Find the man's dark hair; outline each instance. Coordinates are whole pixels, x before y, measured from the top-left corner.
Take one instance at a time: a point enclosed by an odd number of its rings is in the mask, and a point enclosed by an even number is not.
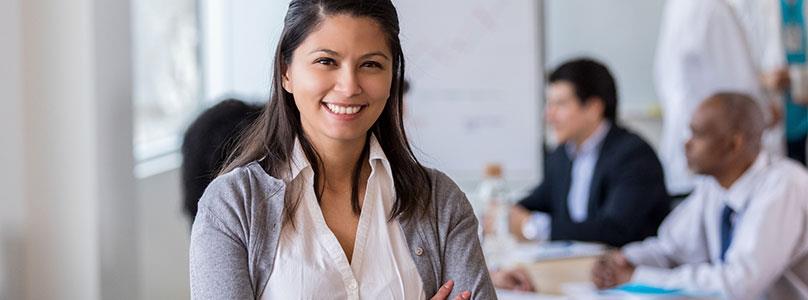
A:
[[[183,206],[184,213],[193,221],[196,215],[198,202],[207,187],[217,174],[232,151],[241,132],[259,116],[263,106],[259,105],[251,105],[235,99],[228,99],[217,104],[204,111],[189,127],[186,131],[181,149],[183,160],[181,170],[184,201]]]
[[[604,108],[604,118],[615,123],[617,116],[617,90],[614,78],[606,66],[599,62],[588,58],[582,58],[569,61],[564,63],[549,75],[549,83],[555,83],[561,81],[565,81],[570,83],[574,86],[575,92],[582,104],[592,100],[593,97],[597,97],[603,100]]]

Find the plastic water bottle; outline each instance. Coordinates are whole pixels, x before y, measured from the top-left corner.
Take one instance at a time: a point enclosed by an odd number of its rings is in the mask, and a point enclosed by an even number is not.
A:
[[[492,266],[503,264],[505,259],[508,255],[508,251],[513,247],[514,240],[509,231],[509,212],[511,204],[508,198],[508,190],[504,179],[503,179],[501,166],[497,164],[488,164],[485,169],[485,175],[479,187],[477,195],[479,200],[478,207],[481,211],[478,217],[481,222],[481,238],[486,256]]]

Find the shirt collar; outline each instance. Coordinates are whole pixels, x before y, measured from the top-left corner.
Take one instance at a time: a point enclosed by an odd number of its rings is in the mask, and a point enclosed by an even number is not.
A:
[[[760,177],[771,163],[771,158],[764,150],[758,155],[754,163],[744,172],[742,176],[731,185],[728,189],[724,189],[713,177],[712,180],[713,184],[718,187],[725,196],[722,201],[736,212],[742,211],[747,205],[755,188],[754,182],[755,183],[760,181]]]
[[[369,154],[369,160],[372,170],[376,169],[375,163],[381,163],[387,172],[388,176],[393,176],[391,171],[389,162],[375,135],[371,134],[370,141],[369,140],[370,145]]]
[[[293,149],[292,158],[290,164],[290,170],[291,172],[287,179],[289,181],[295,180],[303,171],[311,169],[311,165],[307,158],[298,137],[296,137]],[[368,157],[372,172],[377,168],[376,163],[381,163],[384,168],[387,172],[388,176],[392,176],[392,174],[389,162],[375,135],[371,134],[369,141],[370,145],[369,153]]]
[[[291,181],[297,178],[299,174],[305,170],[310,169],[310,163],[307,158],[298,137],[296,137],[295,140],[292,154],[292,158],[290,162],[290,173],[286,180]]]
[[[565,148],[566,152],[570,158],[574,158],[578,156],[590,154],[594,152],[599,148],[606,136],[611,127],[611,122],[604,120],[598,126],[593,134],[582,144],[580,148],[576,147],[575,143],[570,141],[565,144]]]

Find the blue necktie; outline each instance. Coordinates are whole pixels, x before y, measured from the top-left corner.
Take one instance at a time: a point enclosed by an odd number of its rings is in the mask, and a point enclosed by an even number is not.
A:
[[[722,261],[725,261],[725,255],[727,251],[732,240],[732,233],[733,229],[732,218],[735,212],[729,206],[725,205],[722,212],[721,219],[721,233],[721,250],[720,257]]]

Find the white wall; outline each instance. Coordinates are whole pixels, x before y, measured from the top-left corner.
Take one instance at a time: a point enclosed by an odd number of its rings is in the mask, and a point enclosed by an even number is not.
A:
[[[284,18],[288,6],[289,0],[247,0],[235,1],[203,0],[200,3],[203,49],[202,59],[205,76],[204,82],[205,99],[212,101],[220,100],[224,96],[237,96],[243,100],[258,101],[266,101],[271,83],[271,69],[277,39],[281,32]]]
[[[0,243],[6,268],[0,267],[9,280],[8,288],[0,291],[0,299],[135,299],[137,295],[137,258],[134,241],[133,186],[131,144],[132,139],[129,43],[129,1],[78,0],[74,1],[12,0],[3,2],[0,12],[0,32],[8,43],[0,47],[0,86],[4,96],[0,116],[0,138],[3,142],[0,158],[4,170],[0,177],[0,206]]]
[[[24,209],[23,197],[24,193],[23,182],[23,120],[22,115],[23,109],[22,86],[20,63],[21,59],[21,35],[20,0],[8,0],[0,2],[0,35],[5,41],[0,50],[0,88],[3,96],[0,101],[0,141],[4,144],[0,149],[0,166],[4,167],[0,175],[0,190],[2,194],[0,201],[0,299],[20,299],[22,291],[20,287],[22,282],[19,276],[11,276],[11,274],[22,275],[23,248],[22,233]]]
[[[140,287],[141,299],[190,299],[190,287],[188,271],[188,252],[190,233],[190,224],[187,218],[182,214],[180,180],[179,170],[173,170],[142,179],[137,181],[138,239],[138,250],[140,257],[140,266],[141,278]]]
[[[28,299],[56,299],[60,297],[74,299],[100,299],[98,232],[98,203],[94,193],[98,187],[95,181],[97,164],[91,157],[95,156],[92,69],[91,0],[51,3],[43,1],[23,1],[23,46],[25,53],[23,68],[25,102],[26,166],[25,186],[27,192],[26,269],[27,273],[25,288]]]
[[[134,176],[133,140],[132,73],[130,19],[131,9],[129,0],[94,0],[93,5],[92,33],[94,41],[93,50],[94,61],[93,68],[94,93],[93,98],[95,126],[94,144],[96,156],[90,158],[97,164],[96,177],[99,188],[95,191],[98,203],[100,251],[101,299],[136,299],[138,294],[138,254],[136,245],[136,212]]]
[[[543,84],[540,24],[540,3],[532,0],[502,1],[475,0],[431,1],[407,1],[396,1],[400,20],[402,45],[406,59],[406,75],[413,86],[405,101],[406,111],[405,125],[411,142],[420,161],[426,165],[440,169],[455,180],[474,181],[483,177],[486,164],[499,163],[504,168],[504,177],[511,181],[518,181],[523,185],[532,185],[539,180],[542,160],[541,141]]]
[[[664,1],[660,0],[615,0],[603,1],[581,0],[546,0],[546,41],[548,58],[547,63],[548,71],[567,59],[583,55],[595,57],[609,66],[617,80],[620,100],[621,112],[632,115],[642,115],[653,109],[658,101],[652,80],[653,61]]]

